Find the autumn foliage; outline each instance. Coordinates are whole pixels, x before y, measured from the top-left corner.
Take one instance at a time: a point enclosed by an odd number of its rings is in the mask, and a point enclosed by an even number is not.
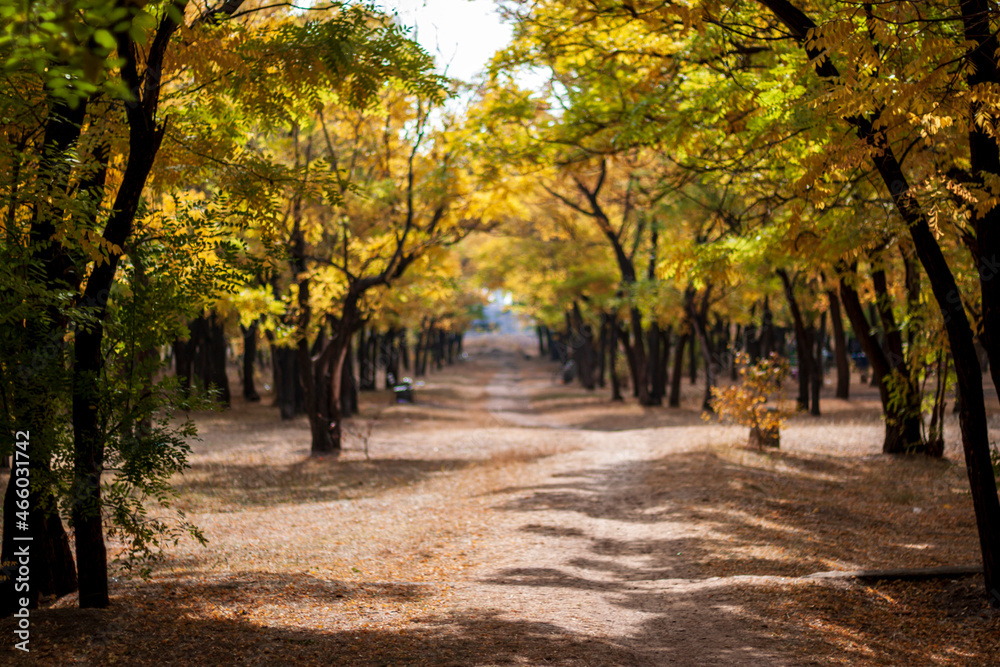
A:
[[[753,364],[749,364],[749,356],[739,352],[736,361],[743,366],[740,370],[742,381],[739,385],[722,388],[716,387],[712,389],[712,406],[721,419],[750,427],[748,445],[762,448],[766,446],[778,447],[780,429],[787,415],[780,407],[783,380],[790,374],[788,360],[773,353]]]

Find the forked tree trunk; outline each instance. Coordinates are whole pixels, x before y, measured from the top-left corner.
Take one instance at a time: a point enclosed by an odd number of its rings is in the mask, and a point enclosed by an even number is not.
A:
[[[925,451],[925,445],[922,433],[922,392],[916,378],[909,367],[903,347],[902,334],[896,323],[892,308],[892,299],[889,293],[886,276],[883,270],[877,269],[871,272],[876,300],[876,311],[879,315],[884,335],[888,374],[882,379],[882,383],[889,383],[889,389],[898,405],[899,418],[905,423],[907,441],[904,449],[886,453],[921,453]]]
[[[705,384],[702,409],[707,412],[714,412],[712,401],[712,388],[716,386],[716,376],[718,368],[716,361],[715,348],[708,327],[708,316],[712,287],[709,283],[703,292],[701,304],[696,307],[695,300],[696,291],[691,286],[686,289],[685,303],[688,319],[692,324],[703,354],[705,369]]]
[[[889,385],[886,379],[891,370],[888,359],[871,330],[871,326],[866,317],[858,295],[842,274],[840,283],[841,302],[864,353],[870,362],[873,374],[877,381],[885,422],[884,453],[894,453],[912,451],[922,443],[921,422],[918,414],[915,418],[911,410],[897,401],[892,400]]]

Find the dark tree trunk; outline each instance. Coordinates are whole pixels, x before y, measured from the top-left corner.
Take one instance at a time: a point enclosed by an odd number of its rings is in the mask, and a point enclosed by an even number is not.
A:
[[[797,410],[804,411],[810,411],[810,395],[809,391],[811,376],[811,364],[808,359],[811,353],[802,350],[803,346],[809,346],[811,339],[811,328],[807,328],[800,332],[796,327],[797,351],[798,360],[797,379],[798,383]]]
[[[281,417],[284,421],[292,419],[301,412],[298,408],[298,397],[299,389],[297,354],[294,348],[272,345],[272,358],[275,388],[275,403],[279,408]]]
[[[699,337],[696,332],[688,341],[688,366],[689,384],[694,385],[697,381],[697,366],[698,344]]]
[[[101,510],[102,505],[100,481],[103,468],[104,440],[101,432],[97,391],[103,360],[101,349],[103,337],[103,327],[77,330],[74,348],[73,387],[74,465],[74,500],[71,511],[74,530],[79,584],[79,604],[81,608],[106,607],[109,602],[107,582],[107,559]]]
[[[814,327],[806,323],[795,297],[793,282],[784,269],[778,269],[777,273],[781,279],[792,316],[795,330],[799,372],[799,395],[797,401],[799,410],[809,410],[812,415],[820,416],[820,408],[818,398],[818,388],[815,393],[815,400],[810,408],[810,379],[814,376],[821,377],[813,352]]]
[[[422,353],[420,363],[420,375],[426,375],[432,352],[434,327],[432,322],[428,321],[424,327],[422,338]]]
[[[885,437],[883,445],[883,453],[894,453],[910,451],[921,446],[921,421],[918,414],[916,419],[896,401],[891,400],[888,383],[884,381],[891,370],[888,359],[871,330],[871,326],[866,317],[857,292],[846,281],[843,275],[840,284],[841,302],[864,353],[871,365],[879,390],[885,422]]]
[[[56,308],[28,309],[13,352],[18,365],[4,370],[4,383],[12,380],[13,402],[3,410],[5,419],[8,408],[15,411],[13,424],[4,420],[6,439],[16,435],[16,431],[27,431],[28,519],[31,542],[13,539],[25,535],[17,526],[18,498],[17,470],[23,470],[15,458],[3,502],[3,530],[0,560],[6,578],[0,577],[0,617],[16,613],[20,598],[27,596],[30,608],[37,607],[39,594],[64,595],[77,589],[76,569],[62,522],[57,512],[45,506],[43,489],[51,483],[49,474],[55,439],[53,417],[48,410],[59,398],[45,369],[58,366],[57,376],[61,376],[66,358],[64,338],[68,321]],[[68,189],[72,171],[65,163],[66,154],[78,141],[86,112],[85,100],[74,110],[55,100],[49,107],[39,156],[49,182],[45,184],[52,193],[64,193]],[[30,238],[34,257],[44,272],[44,288],[79,290],[79,282],[66,277],[72,261],[63,245],[55,241],[56,223],[61,217],[52,199],[43,196],[35,203]],[[22,564],[17,552],[30,543],[28,563]],[[17,243],[13,221],[8,219],[7,235],[11,243]],[[28,591],[17,591],[18,578],[27,575]],[[13,370],[13,378],[7,375],[6,370]]]
[[[754,364],[761,359],[761,342],[758,328],[752,324],[744,328],[743,333],[743,346],[749,358],[750,364]]]
[[[213,309],[210,314],[208,322],[209,330],[208,341],[209,377],[210,384],[218,393],[218,399],[222,405],[227,407],[231,405],[231,393],[227,370],[227,341],[224,328],[224,322]]]
[[[345,351],[345,356],[341,373],[340,397],[342,418],[348,418],[359,413],[357,382],[354,373],[353,345],[348,339]],[[334,360],[331,354],[331,378],[335,376]]]
[[[403,372],[411,372],[411,367],[409,345],[408,339],[409,337],[409,330],[404,328],[400,331],[399,338],[399,347],[400,361]]]
[[[435,365],[437,370],[442,370],[445,357],[445,351],[446,333],[442,330],[438,329],[435,337],[434,356]]]
[[[594,376],[594,354],[593,333],[590,325],[584,322],[578,304],[574,301],[570,319],[572,325],[573,355],[581,385],[588,390],[593,390],[596,386]]]
[[[539,358],[544,358],[545,354],[546,354],[545,337],[544,333],[542,329],[542,325],[536,325],[535,329],[537,334],[539,350]]]
[[[606,362],[607,360],[609,335],[608,334],[608,317],[606,313],[601,313],[598,345],[597,368],[597,375],[596,380],[598,388],[605,388]]]
[[[423,376],[424,372],[423,362],[423,358],[425,347],[425,321],[422,321],[420,326],[417,330],[417,335],[414,350],[414,376],[419,377]]]
[[[888,368],[888,373],[881,381],[885,384],[891,383],[895,385],[894,397],[899,406],[898,411],[899,417],[908,425],[909,431],[908,436],[917,438],[909,442],[906,449],[886,453],[916,453],[925,451],[925,446],[921,432],[922,423],[921,390],[907,363],[903,347],[902,334],[897,325],[893,313],[891,296],[888,291],[886,276],[882,269],[872,271],[872,277],[876,300],[876,308],[882,324]]]
[[[692,323],[700,345],[705,366],[705,384],[702,409],[707,412],[715,412],[712,403],[712,388],[716,386],[716,375],[718,368],[714,346],[708,327],[708,312],[712,287],[710,283],[704,290],[700,306],[696,307],[695,302],[696,291],[692,287],[687,288],[685,301],[688,317]]]
[[[628,366],[629,376],[633,380],[632,385],[632,393],[633,397],[638,397],[638,390],[634,383],[634,379],[636,374],[635,365],[635,352],[631,340],[629,332],[623,328],[616,322],[616,332],[618,341],[621,345],[625,353],[625,359]]]
[[[30,560],[27,567],[29,587],[27,591],[15,591],[20,564],[16,552],[27,542],[15,541],[15,518],[18,512],[15,476],[11,475],[3,498],[3,511],[4,521],[0,564],[14,564],[1,570],[8,577],[0,581],[0,617],[6,617],[16,612],[19,606],[15,603],[22,597],[28,597],[30,609],[37,608],[39,596],[55,595],[60,597],[76,591],[78,586],[76,569],[68,538],[59,515],[50,508],[46,510],[41,495],[33,488],[27,499],[29,508],[28,521],[30,528]],[[48,465],[29,457],[29,474],[36,479],[48,473]],[[40,450],[45,450],[35,442],[34,447]]]
[[[375,389],[375,361],[372,354],[373,347],[372,343],[376,335],[373,329],[370,333],[364,327],[359,331],[358,344],[359,380],[359,389],[362,391],[370,391]]]
[[[738,365],[736,361],[737,352],[745,350],[743,346],[743,331],[741,325],[737,325],[735,334],[727,359],[729,370],[730,381],[737,382],[739,378]]]
[[[182,394],[187,397],[190,393],[190,389],[193,378],[193,360],[189,350],[189,341],[178,340],[173,343],[173,352],[175,367],[175,374],[178,379]]]
[[[947,378],[949,362],[949,357],[947,352],[942,349],[939,353],[935,369],[935,392],[931,418],[927,429],[926,448],[925,452],[929,456],[937,458],[943,457],[944,447],[944,420],[946,403]]]
[[[663,388],[660,375],[661,363],[661,332],[658,323],[654,321],[651,322],[647,332],[647,345],[649,352],[649,360],[648,364],[650,369],[649,405],[662,405],[663,392]]]
[[[255,367],[255,361],[257,354],[257,333],[259,322],[255,321],[248,327],[241,327],[243,335],[244,344],[243,348],[244,350],[242,362],[243,372],[243,396],[246,401],[253,402],[259,401],[260,397],[255,387],[255,379],[254,375]]]
[[[680,407],[681,391],[681,386],[683,371],[683,363],[685,350],[689,343],[691,336],[689,331],[685,330],[678,341],[674,351],[673,366],[671,376],[671,382],[670,393],[668,403],[669,407]]]
[[[760,356],[765,359],[772,353],[778,351],[776,344],[773,316],[769,303],[769,297],[765,296],[762,309],[762,314],[760,332]]]
[[[209,344],[209,327],[207,318],[203,314],[188,323],[189,335],[187,341],[177,341],[174,346],[177,372],[183,392],[188,395],[195,378],[199,378],[201,390],[207,389],[209,380],[207,366],[206,350]]]
[[[661,384],[661,396],[666,399],[667,393],[667,385],[669,381],[669,371],[670,357],[673,341],[673,325],[670,325],[666,330],[662,332],[662,346],[659,371]]]
[[[653,373],[651,388],[651,396],[656,405],[662,405],[663,401],[667,394],[668,366],[671,346],[672,326],[668,326],[667,330],[659,331],[655,345],[657,349],[657,357],[655,365],[651,362]],[[651,349],[653,344],[651,341]]]
[[[73,387],[74,473],[72,509],[79,583],[79,603],[81,607],[104,607],[108,606],[107,561],[101,511],[102,505],[100,481],[104,466],[104,442],[95,390],[99,385],[104,359],[102,348],[107,303],[121,257],[117,252],[111,252],[103,263],[93,266],[80,301],[82,305],[94,305],[95,322],[89,327],[82,327],[76,332],[74,350]],[[111,246],[124,247],[130,237],[143,190],[160,145],[165,127],[155,122],[155,104],[126,108],[130,128],[128,158],[103,236]]]
[[[385,389],[393,389],[400,381],[400,354],[399,345],[400,331],[391,328],[386,334],[384,346],[385,368]]]
[[[830,316],[833,328],[834,346],[834,353],[837,366],[837,380],[836,397],[845,400],[849,399],[850,383],[850,368],[839,298],[835,290],[827,290]]]
[[[608,370],[612,393],[611,401],[623,401],[617,368],[618,344],[618,337],[619,327],[616,315],[610,314],[607,319],[608,361]]]
[[[449,332],[446,337],[446,363],[449,365],[453,365],[456,357],[456,352],[458,341],[457,335],[453,332]]]
[[[815,349],[813,355],[814,364],[811,379],[811,414],[818,416],[820,413],[820,394],[824,379],[823,354],[825,344],[826,322],[826,311],[820,314],[820,321],[818,326],[815,330]]]

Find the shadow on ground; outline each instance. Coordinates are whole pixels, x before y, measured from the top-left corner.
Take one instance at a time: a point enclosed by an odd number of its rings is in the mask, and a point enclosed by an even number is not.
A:
[[[688,651],[690,642],[700,642],[699,664],[751,664],[767,655],[731,637],[725,629],[727,612],[720,604],[703,610],[718,621],[695,629],[656,629],[660,636],[673,637],[661,649],[658,661],[620,641],[570,632],[554,624],[513,619],[497,609],[471,609],[461,613],[421,615],[399,628],[389,630],[358,627],[343,631],[293,630],[253,615],[253,608],[279,590],[282,603],[295,607],[300,595],[314,605],[304,610],[329,615],[333,626],[351,601],[405,598],[418,601],[423,592],[406,586],[388,587],[374,583],[323,582],[310,577],[250,573],[203,585],[144,584],[128,595],[116,596],[107,610],[53,609],[34,612],[32,651],[23,664],[50,664],[209,665],[421,665],[444,667],[526,664],[531,665],[574,665],[627,666],[658,665],[670,660],[674,652]],[[11,650],[12,625],[9,618],[0,623],[4,638],[0,653]],[[233,618],[208,617],[222,605]],[[654,621],[670,626],[669,617]],[[244,603],[251,612],[240,612]]]
[[[475,465],[475,461],[460,459],[384,459],[337,461],[309,458],[290,464],[258,463],[195,462],[175,486],[188,509],[206,505],[218,510],[220,506],[244,509],[286,503],[320,502],[352,499],[374,495],[399,486],[415,483],[435,475],[444,474]]]
[[[578,513],[589,518],[639,524],[675,523],[700,528],[698,537],[617,540],[574,534],[573,539],[589,539],[594,562],[576,565],[614,572],[616,558],[639,556],[646,565],[640,570],[622,568],[619,574],[625,579],[658,579],[741,575],[799,576],[832,569],[889,568],[918,561],[920,566],[965,564],[961,554],[975,553],[976,534],[968,494],[961,494],[962,477],[960,467],[943,461],[886,457],[843,459],[779,452],[765,453],[721,449],[674,454],[666,458],[563,473],[549,483],[531,487],[506,488],[497,493],[518,493],[518,497],[500,504],[501,509],[520,512],[551,510]],[[565,531],[566,526],[544,526],[531,522],[522,529],[530,532]],[[857,540],[861,531],[877,539]],[[920,544],[913,544],[913,535],[924,535]]]

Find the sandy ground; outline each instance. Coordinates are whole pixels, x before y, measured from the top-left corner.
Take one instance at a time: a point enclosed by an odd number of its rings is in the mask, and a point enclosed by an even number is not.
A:
[[[210,539],[207,550],[187,540],[169,548],[148,582],[116,576],[111,610],[75,610],[71,596],[36,612],[32,664],[624,665],[939,665],[1000,665],[1000,620],[986,609],[975,576],[919,585],[808,579],[809,574],[831,570],[976,564],[977,542],[953,424],[949,424],[947,461],[882,457],[876,393],[859,386],[852,402],[825,400],[823,418],[797,417],[783,430],[781,452],[759,453],[742,449],[744,429],[703,422],[699,410],[701,390],[686,384],[682,410],[610,404],[604,391],[592,393],[558,382],[556,365],[534,358],[531,338],[471,338],[469,359],[431,375],[418,390],[415,405],[394,405],[388,392],[368,393],[339,460],[308,458],[308,427],[303,419],[282,423],[271,406],[236,403],[231,411],[196,416],[202,434],[187,475],[177,480],[178,506]],[[0,626],[0,656],[10,651],[9,621]]]

